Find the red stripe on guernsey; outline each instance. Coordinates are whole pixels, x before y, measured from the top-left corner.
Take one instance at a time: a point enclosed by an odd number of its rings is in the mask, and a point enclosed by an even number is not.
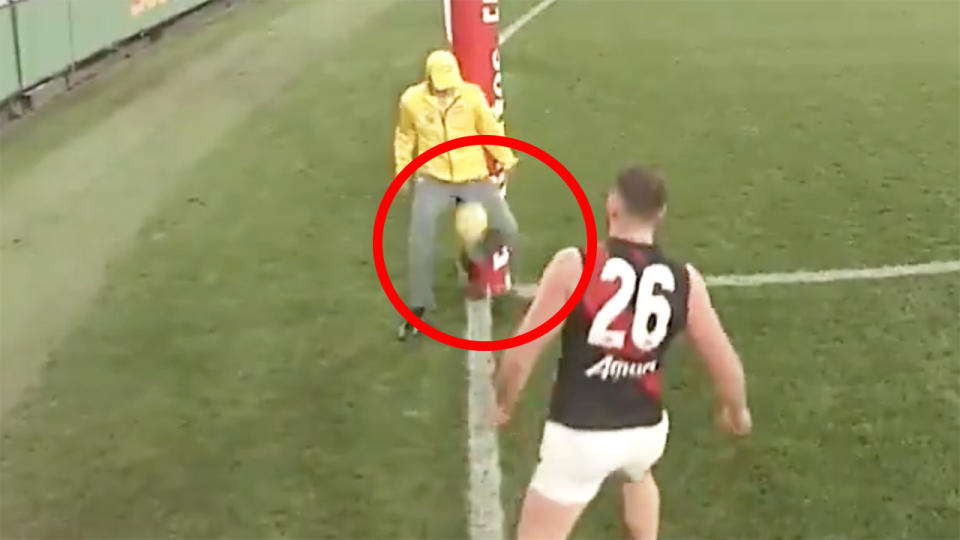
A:
[[[587,290],[581,300],[584,315],[587,321],[592,321],[598,311],[614,294],[618,288],[619,283],[605,282],[600,279],[601,272],[608,258],[606,246],[599,245],[597,251],[596,261],[592,275]]]
[[[619,289],[621,285],[619,281],[603,281],[600,277],[604,266],[610,256],[605,246],[598,246],[597,260],[592,278],[587,290],[582,300],[583,312],[589,327],[597,313],[614,295]],[[634,313],[633,300],[627,308],[618,314],[609,326],[609,330],[624,331],[626,335],[625,346],[618,349],[604,349],[605,353],[613,354],[622,359],[635,362],[645,362],[654,359],[654,351],[642,351],[635,346],[630,335]],[[639,268],[643,266],[645,259],[643,252],[634,248],[629,248],[628,256],[633,264]]]
[[[625,346],[619,349],[610,349],[606,351],[619,357],[632,362],[646,362],[655,359],[655,351],[642,351],[635,346],[630,335],[633,322],[633,313],[625,311],[616,317],[610,327],[611,330],[623,331],[626,333]]]
[[[582,315],[585,319],[585,328],[588,336],[594,319],[598,312],[611,299],[621,286],[620,281],[604,281],[600,278],[603,268],[610,256],[607,246],[599,245],[597,255],[597,260],[590,283],[580,303]],[[602,355],[610,354],[622,360],[633,363],[644,363],[656,360],[656,351],[643,351],[637,348],[630,337],[634,314],[633,299],[629,307],[617,315],[611,323],[608,329],[623,331],[626,335],[625,346],[618,349],[602,348]],[[660,367],[654,371],[646,373],[634,382],[637,389],[659,402],[662,396]],[[642,250],[629,246],[627,256],[636,268],[642,268],[647,260]]]
[[[646,393],[658,402],[662,400],[661,370],[659,365],[656,370],[646,374],[637,380],[637,385],[641,391]],[[628,359],[643,362],[648,362],[656,359],[655,351],[640,351],[633,343],[628,331],[627,345],[625,354]],[[636,268],[642,268],[646,265],[647,259],[643,250],[631,246],[628,250],[628,254]],[[631,326],[633,315],[631,306],[630,321]]]
[[[659,365],[656,370],[646,374],[640,378],[637,382],[638,387],[658,402],[662,401],[662,397],[661,370]],[[656,359],[655,351],[640,352],[633,344],[632,339],[628,338],[628,342],[629,358],[633,358],[632,354],[638,354],[642,362],[647,362]],[[629,247],[629,254],[636,268],[643,268],[646,264],[646,257],[644,252],[640,249],[633,247]]]
[[[643,251],[635,247],[629,247],[629,253],[634,264],[636,268],[643,268],[646,263],[646,257]]]
[[[659,402],[662,401],[661,369],[658,367],[656,371],[646,374],[638,380],[639,387],[650,396]]]
[[[655,359],[654,351],[641,351],[633,343],[630,330],[633,324],[635,305],[635,298],[632,297],[628,309],[619,315],[611,327],[612,329],[625,331],[627,337],[625,347],[619,352],[626,359],[633,361],[638,361],[645,362]],[[646,263],[646,258],[644,252],[636,247],[631,246],[627,248],[627,255],[635,269],[642,269]]]

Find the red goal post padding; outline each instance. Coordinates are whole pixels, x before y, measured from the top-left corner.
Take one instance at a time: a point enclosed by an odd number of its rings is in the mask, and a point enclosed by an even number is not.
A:
[[[504,105],[499,47],[499,0],[443,0],[445,29],[448,41],[459,62],[464,79],[480,86],[483,90],[498,119],[502,124]],[[505,191],[502,171],[497,170],[494,161],[488,157],[491,176],[501,185],[501,189]]]

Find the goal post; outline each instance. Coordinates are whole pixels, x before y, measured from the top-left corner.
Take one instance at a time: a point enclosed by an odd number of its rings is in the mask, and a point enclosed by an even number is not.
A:
[[[481,87],[498,120],[503,123],[504,102],[499,45],[499,23],[500,17],[499,0],[443,0],[444,22],[447,39],[460,65],[464,79]],[[493,160],[488,157],[491,167],[491,175],[505,193],[503,173],[495,170]]]

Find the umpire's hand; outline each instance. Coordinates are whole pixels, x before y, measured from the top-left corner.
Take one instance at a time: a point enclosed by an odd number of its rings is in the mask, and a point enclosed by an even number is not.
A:
[[[398,193],[404,195],[411,191],[411,185],[419,181],[419,177],[415,174],[406,180],[402,185]]]
[[[498,168],[498,172],[493,178],[499,177],[499,188],[502,194],[506,195],[505,194],[508,183],[513,177],[517,166],[512,167],[508,169],[499,164]]]

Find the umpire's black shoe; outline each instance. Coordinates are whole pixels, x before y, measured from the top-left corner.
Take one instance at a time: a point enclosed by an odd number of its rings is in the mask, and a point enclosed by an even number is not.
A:
[[[404,341],[420,334],[420,331],[408,321],[403,320],[398,329],[398,340]],[[422,318],[426,310],[422,307],[411,308],[411,310],[417,317]]]

